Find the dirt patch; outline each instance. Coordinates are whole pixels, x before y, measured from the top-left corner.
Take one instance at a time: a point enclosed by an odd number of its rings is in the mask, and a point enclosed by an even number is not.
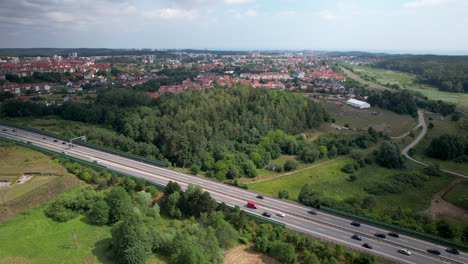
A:
[[[224,264],[281,264],[278,261],[268,256],[258,253],[253,250],[252,246],[245,245],[241,245],[230,250],[226,255],[224,262]]]
[[[442,199],[442,197],[456,186],[461,180],[461,178],[457,178],[453,181],[446,187],[434,195],[433,199],[432,199],[430,208],[424,211],[430,214],[435,218],[445,218],[452,219],[464,223],[468,223],[468,211],[460,207],[454,205]]]

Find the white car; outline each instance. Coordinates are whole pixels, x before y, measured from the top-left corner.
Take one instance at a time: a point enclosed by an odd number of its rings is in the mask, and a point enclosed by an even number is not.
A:
[[[402,254],[410,256],[411,255],[411,251],[404,249],[399,249],[398,252]]]
[[[285,214],[281,212],[277,212],[277,214],[276,215],[281,217],[285,217]]]

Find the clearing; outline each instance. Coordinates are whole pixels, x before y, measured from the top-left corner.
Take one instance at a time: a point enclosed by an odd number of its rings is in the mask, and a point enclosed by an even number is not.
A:
[[[462,208],[465,209],[465,216],[468,218],[468,206],[468,180],[459,180],[457,184],[453,186],[452,187],[452,188],[447,190],[444,194],[441,194],[441,196],[444,200]],[[464,222],[468,224],[468,219]]]
[[[417,125],[417,120],[408,115],[400,115],[390,111],[377,107],[372,107],[369,109],[360,109],[347,105],[345,100],[334,100],[332,101],[323,101],[323,105],[335,119],[335,123],[341,126],[348,124],[351,129],[355,129],[363,131],[367,131],[367,128],[371,126],[378,131],[382,131],[390,136],[399,136],[409,131]]]
[[[420,92],[425,96],[433,100],[442,100],[447,102],[454,103],[460,110],[467,111],[468,109],[468,93],[452,93],[448,92],[440,91],[435,87],[428,85],[415,83],[416,75],[402,72],[389,70],[379,69],[369,67],[357,66],[352,66],[355,72],[362,73],[377,79],[379,83],[386,84],[398,84],[401,88],[415,91]]]
[[[250,246],[245,245],[241,245],[234,248],[228,251],[224,260],[224,264],[279,264],[280,262],[268,256],[259,253],[254,251]]]
[[[435,218],[447,218],[452,219],[458,221],[462,223],[468,223],[468,210],[464,209],[444,200],[447,193],[453,191],[454,187],[458,186],[462,187],[452,192],[449,198],[454,198],[453,195],[461,195],[465,201],[461,201],[463,205],[467,205],[468,198],[466,192],[460,193],[460,189],[468,187],[464,184],[460,185],[461,178],[458,178],[453,181],[446,187],[434,195],[434,196],[431,202],[431,207],[425,211],[430,214]],[[453,202],[458,202],[459,200],[457,199]]]

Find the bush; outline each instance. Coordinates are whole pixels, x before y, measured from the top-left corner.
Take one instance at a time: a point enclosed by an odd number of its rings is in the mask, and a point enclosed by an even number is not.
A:
[[[298,162],[296,160],[292,159],[288,159],[285,163],[284,166],[284,170],[287,171],[291,171],[297,169],[298,165]]]
[[[467,148],[466,139],[461,136],[445,134],[437,138],[432,139],[430,144],[426,151],[427,155],[431,157],[443,160],[451,160],[458,157],[463,156]]]
[[[90,211],[88,215],[90,222],[96,225],[106,225],[109,221],[109,215],[110,209],[106,202],[104,201],[97,201],[93,206]]]
[[[353,174],[349,176],[349,181],[352,182],[353,182],[358,178]]]
[[[418,173],[402,173],[389,176],[385,182],[373,183],[363,189],[370,194],[376,195],[395,194],[400,193],[407,189],[411,187],[422,187],[428,179],[428,176]]]
[[[145,190],[145,191],[149,193],[153,196],[156,196],[159,192],[157,188],[155,186],[151,185],[149,186],[147,186]]]
[[[396,143],[388,141],[385,141],[380,145],[379,150],[376,159],[379,164],[380,165],[384,167],[391,168],[402,168],[404,165],[404,160],[402,155],[401,154],[399,146]]]
[[[287,199],[289,198],[289,194],[288,190],[283,190],[285,189],[281,190],[278,193],[278,197],[281,199]]]
[[[342,171],[348,174],[354,173],[360,166],[358,164],[354,163],[347,163],[349,164],[345,164],[341,169],[341,171]]]

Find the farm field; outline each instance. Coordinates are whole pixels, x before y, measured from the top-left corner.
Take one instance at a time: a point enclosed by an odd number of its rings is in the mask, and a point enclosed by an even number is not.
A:
[[[459,183],[449,192],[445,195],[443,197],[444,200],[467,210],[468,210],[468,191],[467,193],[468,187],[468,180],[464,180]]]
[[[328,110],[335,120],[335,123],[341,126],[348,124],[351,129],[356,129],[366,131],[369,126],[371,126],[377,130],[386,133],[391,136],[399,136],[409,131],[417,125],[417,120],[408,115],[400,115],[390,111],[376,107],[373,107],[369,109],[359,109],[346,105],[346,102],[344,101],[323,102],[324,107]]]
[[[340,170],[344,165],[354,161],[349,157],[327,164],[299,172],[283,177],[264,182],[248,184],[250,190],[256,191],[277,197],[279,191],[284,189],[289,191],[290,199],[296,201],[302,186],[307,183],[311,183],[316,187],[317,191],[327,197],[339,200],[344,200],[348,198],[363,198],[367,196],[372,196],[377,200],[376,213],[391,207],[395,208],[399,207],[406,208],[410,208],[414,210],[423,210],[429,207],[432,196],[449,183],[454,178],[448,175],[431,178],[422,189],[411,188],[401,194],[389,195],[381,195],[377,196],[369,194],[364,190],[365,186],[375,182],[385,182],[388,176],[399,173],[399,171],[381,167],[376,164],[372,164],[358,170],[354,175],[358,178],[353,182],[349,181],[349,175]],[[413,171],[421,168],[418,164],[407,162],[408,169]]]
[[[435,87],[428,85],[415,83],[416,75],[397,71],[380,69],[373,68],[369,67],[357,66],[353,66],[354,71],[358,73],[362,73],[377,79],[379,83],[386,84],[398,84],[401,88],[416,91],[421,93],[426,96],[430,99],[437,100],[442,100],[447,102],[454,103],[459,109],[464,111],[468,111],[468,94],[464,93],[452,93],[448,92],[440,91]]]

